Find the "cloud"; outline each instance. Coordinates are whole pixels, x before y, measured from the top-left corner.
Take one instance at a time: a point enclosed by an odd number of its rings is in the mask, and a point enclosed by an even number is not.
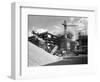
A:
[[[33,35],[32,33],[33,29],[36,33],[42,33],[48,31],[47,29],[41,28],[36,28],[34,25],[30,31],[29,29],[28,36],[32,36]]]
[[[32,36],[33,35],[31,31],[29,31],[28,34],[28,36]]]
[[[36,29],[36,32],[41,33],[48,31],[47,29],[39,28],[41,29]]]
[[[52,27],[55,28],[51,31],[49,32],[52,33],[54,35],[63,34],[63,32],[64,32],[62,27],[55,25]]]

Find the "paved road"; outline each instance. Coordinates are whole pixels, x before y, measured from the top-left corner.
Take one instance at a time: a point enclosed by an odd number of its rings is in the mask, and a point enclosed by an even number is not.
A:
[[[56,62],[49,64],[48,64],[44,66],[48,66],[51,65],[49,66],[54,65],[68,65],[81,64],[87,64],[88,63],[88,59],[87,55],[82,56],[81,54],[80,56],[68,57],[66,57],[62,60],[58,62]]]

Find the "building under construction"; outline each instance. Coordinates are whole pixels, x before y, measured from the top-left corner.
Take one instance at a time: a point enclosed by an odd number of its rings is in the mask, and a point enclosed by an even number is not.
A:
[[[28,36],[28,41],[32,42],[34,44],[43,49],[49,53],[53,54],[51,55],[64,56],[73,56],[77,55],[81,53],[82,55],[82,53],[87,54],[87,50],[88,52],[87,47],[87,35],[84,36],[79,34],[78,36],[79,36],[77,40],[76,41],[72,41],[72,39],[71,39],[73,35],[70,33],[66,32],[67,28],[67,25],[65,20],[63,26],[64,24],[64,34],[62,35],[54,35],[48,32],[49,31],[41,33],[34,33],[36,32],[32,31],[33,36],[29,37]]]

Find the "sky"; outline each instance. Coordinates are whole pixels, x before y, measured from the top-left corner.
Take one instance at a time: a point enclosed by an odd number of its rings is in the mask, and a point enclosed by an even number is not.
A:
[[[59,34],[63,34],[64,32],[64,26],[62,25],[64,22],[65,19],[67,22],[68,27],[67,25],[67,31],[71,32],[74,36],[73,39],[76,39],[77,37],[77,33],[80,31],[84,31],[85,35],[87,32],[88,22],[88,18],[86,17],[82,17],[68,16],[49,16],[43,15],[45,16],[41,15],[43,16],[39,15],[28,15],[28,28],[29,36],[32,35],[31,33],[33,29],[35,32],[41,33],[47,31],[50,33],[51,33],[55,35]]]

